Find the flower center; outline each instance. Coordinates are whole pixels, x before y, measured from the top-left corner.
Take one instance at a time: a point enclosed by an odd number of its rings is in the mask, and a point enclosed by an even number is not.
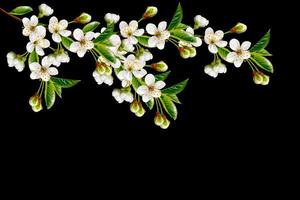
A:
[[[162,33],[159,31],[158,30],[155,34],[155,36],[159,38],[162,37]]]
[[[236,52],[237,55],[240,56],[244,53],[243,52],[241,49],[238,49]]]
[[[42,66],[40,72],[44,74],[47,72],[47,68]]]
[[[155,87],[153,86],[149,86],[148,88],[150,92],[154,92],[155,91]]]
[[[31,32],[34,32],[35,30],[35,26],[31,26],[30,29]]]
[[[87,43],[85,39],[84,39],[80,41],[80,45],[83,46],[85,46]]]

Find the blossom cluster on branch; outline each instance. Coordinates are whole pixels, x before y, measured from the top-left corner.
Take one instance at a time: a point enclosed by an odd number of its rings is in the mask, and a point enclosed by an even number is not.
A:
[[[171,22],[162,21],[158,24],[148,23],[145,27],[141,27],[142,22],[156,16],[158,9],[150,5],[139,20],[125,21],[120,21],[120,16],[112,13],[107,13],[104,18],[107,26],[100,28],[99,21],[92,21],[90,14],[84,13],[70,21],[53,16],[54,10],[46,4],[41,4],[37,15],[21,18],[17,18],[33,11],[30,6],[21,6],[14,9],[10,12],[1,11],[21,21],[23,25],[22,33],[28,40],[25,53],[21,54],[10,51],[7,55],[8,66],[16,68],[19,72],[23,71],[27,61],[30,72],[30,78],[40,82],[37,92],[28,100],[33,111],[38,112],[42,110],[44,105],[49,110],[54,104],[57,96],[62,98],[62,89],[72,87],[79,83],[79,80],[67,79],[58,77],[60,65],[70,62],[69,53],[75,53],[80,59],[88,54],[92,56],[95,62],[95,69],[91,73],[97,84],[113,85],[118,87],[112,90],[112,95],[118,103],[126,102],[130,104],[130,109],[136,116],[140,117],[144,115],[147,107],[150,110],[156,109],[154,123],[165,130],[170,124],[170,118],[176,121],[177,115],[176,104],[181,104],[177,94],[182,92],[187,85],[188,79],[171,86],[166,86],[166,80],[170,73],[169,68],[165,61],[156,60],[151,52],[153,48],[163,50],[167,43],[174,45],[178,50],[180,56],[185,59],[196,57],[198,47],[206,45],[208,50],[213,56],[213,61],[204,67],[204,72],[215,79],[220,74],[226,73],[227,69],[225,63],[231,63],[238,68],[247,63],[252,71],[254,83],[264,85],[269,84],[269,76],[265,73],[273,73],[273,67],[267,57],[272,55],[265,49],[270,39],[270,30],[254,45],[248,41],[241,42],[235,38],[227,40],[227,35],[242,34],[248,29],[244,23],[238,23],[226,32],[209,27],[209,20],[200,15],[195,16],[193,26],[183,23],[183,13],[181,5],[179,4]]]

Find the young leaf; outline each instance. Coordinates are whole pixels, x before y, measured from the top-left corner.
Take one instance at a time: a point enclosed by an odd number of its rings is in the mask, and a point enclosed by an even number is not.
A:
[[[29,56],[28,62],[29,66],[30,64],[35,62],[39,62],[39,57],[37,53],[35,52],[37,51],[32,51],[34,52],[31,52]]]
[[[183,13],[182,8],[180,3],[179,3],[175,13],[168,27],[168,30],[172,30],[177,28],[177,27],[181,22],[183,18]]]
[[[84,26],[83,31],[85,33],[92,31],[94,31],[100,24],[100,22],[96,21],[92,21],[94,22],[91,22],[88,24]]]
[[[69,88],[74,86],[80,82],[80,80],[65,79],[63,78],[51,77],[51,82],[52,80],[56,87],[57,86],[58,86],[62,88]]]
[[[263,50],[268,44],[270,40],[270,30],[254,45],[250,50],[250,52],[255,52]]]
[[[175,38],[180,40],[183,41],[191,43],[195,43],[196,42],[196,38],[191,34],[187,32],[182,30],[176,29],[177,30],[173,30],[171,33],[171,35]]]
[[[105,41],[101,41],[101,44],[109,47],[114,47],[114,46],[110,41],[106,40]]]
[[[221,58],[226,61],[228,59],[226,59],[229,52],[230,54],[230,51],[226,48],[218,48],[218,53]]]
[[[185,24],[181,23],[175,28],[178,29],[187,29],[189,26]]]
[[[146,104],[149,109],[152,110],[154,105],[154,99],[151,100],[146,103]]]
[[[116,61],[116,59],[113,53],[105,46],[99,43],[98,43],[94,45],[94,48],[98,53],[109,61],[113,63],[117,62]]]
[[[255,53],[257,53],[261,55],[262,56],[269,57],[273,55],[266,50],[264,49],[262,50],[261,50]]]
[[[94,40],[93,41],[94,43],[101,42],[107,39],[112,35],[114,34],[114,24],[112,23],[113,24],[109,24],[107,28]]]
[[[251,60],[253,60],[259,67],[268,72],[273,73],[274,71],[272,63],[266,58],[260,55],[256,54],[252,54]]]
[[[189,79],[187,79],[183,81],[168,88],[162,90],[162,93],[165,94],[177,94],[183,91],[187,84]]]
[[[138,37],[137,38],[139,43],[144,46],[147,47],[149,47],[148,43],[149,37],[150,36],[140,36]]]
[[[20,6],[18,7],[17,7],[11,11],[10,10],[10,14],[20,16],[20,15],[24,15],[28,13],[33,11],[33,9],[31,7],[27,6]]]
[[[169,71],[155,75],[156,82],[157,81],[164,81],[169,75],[171,71]]]
[[[70,46],[74,41],[70,38],[69,37],[65,37],[61,36],[63,46],[68,50],[69,50]]]
[[[138,87],[142,85],[141,83],[136,77],[132,76],[132,85],[135,91],[137,91]]]
[[[53,82],[53,83],[55,87],[55,91],[57,95],[61,98],[62,98],[62,88],[61,87],[57,85]]]
[[[160,98],[160,99],[165,110],[172,119],[176,120],[177,118],[178,111],[177,110],[176,106],[167,95],[162,95]]]
[[[48,109],[49,109],[54,105],[55,101],[55,96],[56,98],[55,91],[55,87],[52,81],[49,81],[45,83],[45,87],[44,94],[45,101],[47,108]]]
[[[170,94],[166,95],[171,99],[171,101],[175,102],[173,103],[181,104],[181,103],[176,94]]]

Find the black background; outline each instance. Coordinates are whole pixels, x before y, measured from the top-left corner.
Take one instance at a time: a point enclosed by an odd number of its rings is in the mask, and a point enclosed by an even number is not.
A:
[[[71,53],[71,63],[59,66],[59,76],[64,78],[81,79],[82,81],[78,86],[63,91],[63,100],[58,100],[51,110],[33,114],[27,100],[37,90],[38,82],[30,80],[28,67],[21,73],[17,73],[15,69],[7,67],[6,58],[7,52],[12,51],[23,53],[28,39],[21,34],[21,24],[3,15],[0,16],[1,27],[0,34],[1,47],[0,52],[1,88],[1,124],[8,126],[9,130],[4,130],[2,134],[14,141],[41,144],[49,143],[53,145],[64,144],[68,141],[74,141],[74,145],[85,145],[101,143],[103,137],[108,137],[128,139],[140,142],[156,138],[178,138],[180,142],[172,143],[176,146],[181,147],[194,143],[200,147],[231,149],[245,148],[250,151],[270,145],[274,145],[282,136],[283,132],[276,133],[272,131],[283,127],[288,131],[292,122],[285,123],[283,119],[290,119],[290,113],[297,109],[294,105],[294,92],[291,87],[296,79],[291,78],[292,74],[292,65],[284,65],[281,61],[284,53],[280,45],[284,42],[280,33],[283,24],[279,22],[277,3],[273,3],[273,8],[267,1],[255,2],[229,1],[215,2],[205,1],[181,0],[184,12],[184,23],[193,24],[193,17],[199,13],[210,20],[210,26],[216,29],[227,30],[240,21],[248,25],[248,30],[245,34],[235,36],[241,41],[249,40],[254,44],[271,27],[271,41],[267,49],[275,55],[271,59],[274,65],[275,71],[269,86],[258,86],[253,83],[250,68],[244,64],[239,70],[232,65],[227,64],[228,72],[214,79],[205,74],[203,70],[204,66],[211,62],[212,58],[204,44],[199,50],[196,58],[187,60],[181,59],[176,49],[170,44],[162,51],[157,50],[153,51],[155,61],[163,60],[167,62],[172,72],[166,84],[170,85],[190,77],[189,84],[184,92],[179,95],[183,105],[178,105],[179,116],[176,122],[172,121],[169,130],[162,130],[154,125],[153,121],[154,113],[148,112],[143,118],[138,118],[130,112],[127,104],[118,104],[111,95],[112,88],[104,85],[98,86],[91,75],[95,66],[92,57],[88,55],[81,59]],[[12,1],[1,1],[0,6],[8,10],[20,5],[29,5],[36,9],[39,4],[44,2],[51,6],[55,11],[54,15],[60,18],[71,20],[83,11],[91,14],[97,20],[104,24],[103,15],[108,12],[118,13],[122,20],[128,21],[139,18],[149,4],[159,7],[159,14],[153,19],[149,21],[156,23],[163,20],[170,22],[177,5],[178,0],[148,1],[144,0],[110,1],[75,0],[71,3],[66,1]],[[144,22],[140,25],[144,27],[148,22]],[[280,9],[285,9],[284,5],[280,5]],[[232,36],[225,36],[228,41]],[[14,133],[15,128],[22,128]],[[119,86],[118,80],[115,85]]]

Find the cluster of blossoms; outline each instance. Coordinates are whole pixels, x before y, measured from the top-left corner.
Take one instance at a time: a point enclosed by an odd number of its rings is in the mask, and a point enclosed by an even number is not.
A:
[[[213,62],[204,67],[204,72],[215,79],[219,74],[226,73],[227,69],[224,62],[231,63],[236,67],[240,67],[244,62],[248,63],[253,72],[254,83],[265,85],[269,83],[269,76],[263,73],[262,70],[273,73],[273,66],[266,57],[271,55],[265,49],[269,41],[270,35],[269,31],[258,43],[251,47],[251,43],[246,41],[241,44],[236,38],[226,41],[225,36],[229,34],[240,34],[246,31],[247,25],[239,23],[225,33],[221,30],[214,31],[209,25],[209,21],[205,17],[198,15],[194,17],[194,26],[189,26],[182,23],[183,13],[180,3],[173,18],[169,24],[165,20],[157,24],[149,23],[144,28],[140,27],[142,22],[155,16],[158,11],[156,7],[148,7],[142,16],[140,20],[120,21],[120,16],[112,13],[107,13],[104,18],[106,26],[99,29],[100,22],[92,21],[92,17],[88,13],[83,13],[70,22],[53,16],[53,9],[44,3],[39,8],[39,16],[24,17],[22,21],[23,25],[23,34],[29,40],[26,46],[26,52],[21,55],[10,51],[7,55],[8,67],[15,67],[20,73],[25,67],[25,63],[28,59],[30,72],[30,78],[40,80],[40,86],[37,92],[30,98],[29,103],[35,112],[41,111],[43,107],[42,95],[44,95],[45,106],[49,109],[54,105],[56,95],[61,97],[62,88],[68,88],[75,85],[80,81],[55,77],[59,73],[58,68],[61,64],[70,62],[69,53],[74,53],[81,58],[88,54],[92,55],[95,61],[95,70],[91,73],[98,85],[105,84],[111,86],[118,79],[120,87],[113,90],[112,95],[118,103],[130,102],[130,109],[136,116],[140,117],[144,115],[146,111],[145,106],[150,110],[156,108],[156,113],[154,119],[155,124],[164,129],[169,127],[170,122],[167,116],[175,120],[177,116],[176,104],[180,103],[177,95],[184,90],[188,80],[183,81],[167,88],[165,81],[169,74],[168,65],[163,61],[156,61],[151,52],[152,47],[161,50],[165,48],[166,43],[171,43],[177,48],[180,56],[185,59],[194,57],[198,54],[196,49],[206,43],[209,52],[213,55]],[[12,15],[26,14],[33,10],[27,6],[22,6],[10,11]],[[69,29],[74,25],[84,24],[82,28]],[[204,37],[196,33],[199,29],[204,31]],[[45,16],[50,19],[44,20]],[[118,27],[119,32],[115,31]]]

